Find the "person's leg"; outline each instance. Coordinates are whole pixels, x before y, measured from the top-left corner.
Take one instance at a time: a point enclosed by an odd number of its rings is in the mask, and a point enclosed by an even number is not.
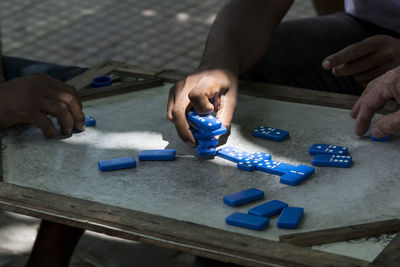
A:
[[[3,56],[2,62],[4,75],[6,80],[11,80],[23,76],[35,73],[39,73],[48,75],[56,79],[63,81],[67,81],[75,76],[79,75],[87,70],[87,68],[73,67],[67,67],[59,65],[43,62],[20,58]]]
[[[43,220],[40,226],[37,237],[27,264],[28,267],[34,267],[39,266],[43,267],[50,266],[68,266],[70,259],[78,241],[85,230]],[[88,69],[76,67],[68,67],[25,59],[12,57],[3,57],[2,64],[4,75],[6,81],[14,79],[23,76],[35,73],[40,73],[45,74],[62,81],[66,81],[86,71]]]
[[[330,15],[282,22],[275,32],[269,49],[265,56],[251,69],[241,77],[242,79],[261,82],[265,82],[297,87],[320,90],[360,95],[364,89],[361,83],[356,82],[352,77],[336,77],[329,71],[322,70],[322,61],[328,56],[339,51],[347,46],[360,41],[373,35],[380,34],[392,34],[392,33],[372,24],[356,19],[342,12]]]
[[[43,220],[39,229],[30,257],[26,266],[29,267],[50,267],[54,266],[63,267],[67,267],[73,252],[78,242],[84,231],[83,229],[64,225]]]

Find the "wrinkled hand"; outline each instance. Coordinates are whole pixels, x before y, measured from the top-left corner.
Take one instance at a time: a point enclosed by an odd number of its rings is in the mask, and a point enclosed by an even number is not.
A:
[[[236,106],[238,90],[238,78],[232,73],[223,69],[215,69],[200,72],[190,75],[185,79],[181,80],[170,89],[167,110],[167,118],[174,123],[178,134],[182,140],[192,147],[194,147],[196,142],[190,130],[186,117],[186,113],[193,107],[198,114],[206,114],[216,110],[216,116],[228,130],[229,129],[233,115]]]
[[[355,133],[360,136],[367,132],[375,112],[383,108],[387,101],[393,98],[400,104],[400,66],[387,72],[383,75],[370,82],[364,92],[354,106],[351,112],[351,117],[356,118]],[[375,137],[380,138],[400,132],[400,110],[398,110],[381,118],[371,126],[371,134]]]
[[[56,130],[48,115],[56,117],[61,126],[62,133],[69,136],[73,127],[82,131],[85,127],[85,122],[81,104],[79,98],[75,89],[69,86],[64,83],[45,75],[39,74],[34,74],[19,78],[0,84],[0,126],[7,127],[20,123],[28,123],[36,126],[41,129],[45,137],[49,138],[55,134]]]
[[[363,83],[367,83],[388,71],[400,65],[400,40],[387,35],[377,35],[367,38],[362,41],[349,46],[338,52],[328,57],[323,61],[322,65],[324,69],[331,70],[334,75],[339,76],[353,76],[355,80]]]

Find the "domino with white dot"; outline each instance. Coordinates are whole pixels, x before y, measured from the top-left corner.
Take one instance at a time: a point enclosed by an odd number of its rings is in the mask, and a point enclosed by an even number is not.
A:
[[[309,149],[309,153],[310,155],[321,154],[340,155],[347,155],[348,153],[348,148],[346,147],[333,145],[327,144],[313,144]]]
[[[226,146],[218,150],[216,155],[232,162],[237,163],[242,160],[251,156],[251,154],[242,150],[229,146]]]
[[[262,126],[258,128],[253,130],[252,132],[253,136],[267,139],[280,142],[288,138],[289,136],[289,132],[282,130],[266,126]]]
[[[333,167],[348,168],[351,166],[352,162],[352,157],[350,156],[340,155],[320,154],[316,154],[313,159],[312,162],[313,165],[318,166]]]
[[[192,110],[187,113],[187,118],[189,121],[191,126],[198,131],[203,134],[206,134],[213,131],[214,130],[221,128],[222,124],[220,120],[209,114],[210,115],[201,115],[197,114],[194,110]]]

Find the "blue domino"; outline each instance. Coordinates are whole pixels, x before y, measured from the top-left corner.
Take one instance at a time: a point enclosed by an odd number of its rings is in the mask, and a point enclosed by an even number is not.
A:
[[[269,219],[267,218],[239,212],[236,212],[226,217],[225,222],[226,220],[226,224],[245,228],[259,231],[264,229],[265,228],[269,225]]]
[[[198,146],[206,148],[207,147],[215,147],[218,143],[218,139],[214,138],[209,138],[211,139],[197,139],[197,142]]]
[[[95,126],[96,124],[96,120],[92,117],[88,115],[85,115],[85,125],[86,127]]]
[[[231,194],[223,197],[223,202],[228,205],[231,206],[238,206],[264,198],[264,192],[255,188],[251,188],[246,190]]]
[[[289,137],[289,132],[282,130],[266,126],[262,126],[252,131],[253,136],[259,137],[279,142],[284,140]]]
[[[215,147],[204,148],[199,146],[196,146],[197,155],[200,156],[212,156],[216,155],[216,151]]]
[[[277,221],[277,225],[279,228],[296,229],[298,226],[303,215],[304,211],[304,209],[299,207],[287,207],[282,210],[282,211]]]
[[[136,160],[132,157],[123,157],[121,158],[117,158],[99,161],[98,163],[98,167],[102,172],[107,171],[117,170],[121,169],[132,168],[136,167]]]
[[[237,163],[241,160],[242,160],[250,156],[251,156],[251,154],[242,150],[229,146],[226,146],[218,150],[216,155],[230,161]]]
[[[348,149],[349,148],[340,146],[325,144],[313,144],[309,149],[309,153],[310,155],[321,154],[341,155],[347,155],[348,153]]]
[[[101,76],[94,78],[92,81],[92,87],[95,88],[108,86],[112,85],[112,79],[110,77],[106,76]]]
[[[280,183],[287,184],[293,186],[295,186],[301,183],[309,177],[313,175],[315,172],[315,168],[314,168],[310,166],[302,165],[297,165],[295,169],[291,170],[280,177]]]
[[[257,152],[252,154],[251,154],[250,158],[254,159],[257,162],[263,160],[271,160],[272,158],[271,154],[270,154],[263,152]]]
[[[381,138],[377,138],[373,136],[371,136],[371,140],[373,141],[382,142],[386,142],[390,141],[390,136],[388,136]]]
[[[191,128],[192,133],[195,138],[196,139],[200,139],[204,140],[207,139],[211,139],[215,136],[226,134],[227,130],[222,124],[221,127],[217,129],[210,131],[212,132],[203,133],[205,132],[200,132],[197,130],[193,128]]]
[[[162,149],[160,150],[143,150],[139,152],[139,156],[138,157],[140,161],[164,161],[173,160],[175,159],[176,151],[175,149]]]
[[[237,164],[237,168],[241,170],[248,171],[254,171],[255,169],[255,164],[253,159],[251,158],[246,158],[242,160],[240,160]]]
[[[256,165],[256,170],[269,173],[272,174],[281,176],[288,172],[295,169],[297,167],[296,166],[280,162],[269,160],[261,160],[263,161],[259,161]]]
[[[352,162],[352,157],[350,156],[340,155],[320,154],[316,154],[312,160],[312,164],[316,166],[335,167],[347,168],[351,166]]]
[[[253,215],[265,217],[271,217],[276,215],[280,213],[284,208],[288,207],[288,204],[284,202],[277,200],[274,200],[267,202],[257,206],[249,210],[248,209],[248,213]]]
[[[197,114],[197,112],[193,110],[190,110],[187,114],[187,119],[192,123],[191,126],[197,130],[201,132],[203,130],[207,132],[210,132],[214,130],[218,129],[222,126],[222,122],[220,120],[209,114],[207,115],[201,115]]]

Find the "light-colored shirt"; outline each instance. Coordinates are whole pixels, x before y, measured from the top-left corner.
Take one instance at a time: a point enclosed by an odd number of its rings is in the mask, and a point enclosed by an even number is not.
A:
[[[400,34],[400,0],[345,0],[345,11],[350,14],[356,17],[393,31]]]

